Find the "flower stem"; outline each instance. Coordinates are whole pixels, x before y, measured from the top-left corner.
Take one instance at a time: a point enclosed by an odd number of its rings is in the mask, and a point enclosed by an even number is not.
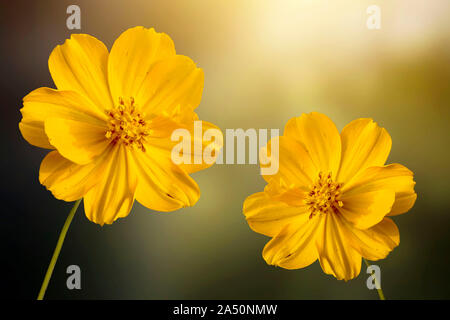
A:
[[[381,300],[386,300],[383,292],[381,288],[381,284],[378,284],[377,278],[375,277],[374,277],[376,288],[377,286],[377,289],[380,301]],[[368,268],[369,266],[370,268],[370,265],[368,261],[364,258],[363,259],[364,261]],[[379,290],[378,288],[379,286]]]
[[[44,296],[50,280],[56,263],[63,244],[64,240],[73,218],[76,211],[82,199],[78,199],[75,203],[70,212],[65,222],[60,234],[52,257],[46,273],[40,290],[38,296],[37,300],[43,300]]]

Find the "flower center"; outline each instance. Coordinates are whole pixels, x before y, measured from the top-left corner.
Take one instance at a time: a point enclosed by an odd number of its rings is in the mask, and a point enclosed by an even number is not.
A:
[[[340,190],[342,187],[342,183],[337,183],[332,180],[332,173],[325,175],[321,172],[319,172],[318,178],[314,185],[311,188],[309,193],[304,202],[309,206],[310,214],[309,218],[311,219],[314,215],[318,214],[329,213],[335,213],[338,211],[338,207],[343,207],[343,203],[340,199]]]
[[[136,106],[134,102],[134,98],[132,97],[127,101],[120,97],[118,106],[109,111],[108,112],[109,119],[107,132],[105,133],[106,138],[111,139],[113,144],[117,144],[121,143],[132,148],[138,148],[145,152],[144,144],[148,135],[150,130],[142,114],[136,110]]]

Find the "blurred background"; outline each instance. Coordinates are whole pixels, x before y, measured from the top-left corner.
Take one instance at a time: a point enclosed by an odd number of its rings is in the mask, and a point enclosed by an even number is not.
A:
[[[32,90],[44,86],[54,87],[46,64],[51,50],[75,32],[92,34],[111,48],[113,41],[127,28],[140,25],[170,34],[178,53],[191,57],[205,72],[205,84],[202,102],[197,111],[200,117],[223,128],[279,128],[281,133],[286,121],[305,112],[318,111],[327,114],[341,130],[345,124],[358,117],[372,117],[392,135],[393,146],[388,162],[401,162],[415,173],[417,201],[411,212],[394,218],[401,232],[401,244],[384,260],[380,261],[383,289],[388,299],[450,299],[448,269],[450,262],[450,200],[449,138],[450,128],[450,4],[449,0],[269,1],[210,1],[206,0],[154,1],[73,1],[2,1],[0,5],[1,63],[1,194],[2,220],[0,224],[2,287],[10,298],[36,298],[60,231],[72,204],[56,200],[38,181],[39,164],[47,151],[29,145],[21,136],[19,130],[21,99]],[[250,230],[242,213],[242,204],[246,197],[263,189],[265,184],[256,165],[215,165],[211,169],[194,173],[203,194],[196,206],[171,213],[152,212],[136,202],[130,215],[109,226],[101,227],[88,221],[81,206],[71,226],[46,295],[47,299],[377,299],[377,293],[367,289],[365,267],[357,279],[347,282],[338,281],[322,272],[318,262],[305,269],[290,271],[266,265],[260,253],[268,238]],[[66,267],[72,264],[80,265],[82,275],[82,290],[66,289]],[[81,30],[68,30],[66,9],[72,3],[81,7]],[[381,30],[368,30],[366,9],[372,3],[381,7]]]

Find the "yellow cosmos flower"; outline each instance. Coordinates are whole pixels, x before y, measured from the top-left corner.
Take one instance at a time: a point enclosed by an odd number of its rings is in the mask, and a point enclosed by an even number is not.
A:
[[[267,263],[289,269],[303,268],[318,260],[324,272],[332,275],[339,279],[350,280],[360,273],[362,257],[372,261],[385,258],[399,243],[399,232],[397,226],[389,217],[405,213],[413,206],[417,196],[414,189],[413,173],[401,164],[384,165],[391,148],[391,137],[385,129],[380,127],[370,119],[357,119],[348,124],[340,134],[331,120],[321,113],[310,113],[292,119],[286,124],[283,136],[279,137],[279,170],[277,174],[263,177],[268,183],[263,192],[253,194],[245,200],[243,210],[250,227],[256,232],[272,237],[263,250],[263,256]],[[270,141],[266,149],[271,151]]]
[[[194,122],[198,117],[194,111],[200,102],[203,88],[204,74],[189,57],[176,54],[173,42],[166,34],[141,27],[136,27],[126,31],[115,41],[110,53],[102,42],[87,34],[75,34],[62,45],[58,45],[49,56],[49,69],[57,89],[40,88],[31,92],[23,99],[22,120],[19,125],[22,135],[30,143],[41,148],[54,149],[43,160],[40,168],[39,179],[59,200],[74,201],[83,197],[86,216],[92,221],[102,225],[128,215],[135,199],[148,208],[159,211],[170,211],[195,204],[200,194],[199,187],[189,174],[209,166],[208,164],[176,165],[171,161],[171,150],[175,143],[171,139],[172,130],[183,128],[193,132]],[[216,127],[210,123],[202,122],[203,131]]]

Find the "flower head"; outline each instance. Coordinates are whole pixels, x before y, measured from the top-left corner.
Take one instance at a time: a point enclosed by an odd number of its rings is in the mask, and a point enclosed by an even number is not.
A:
[[[102,225],[128,215],[135,199],[148,208],[159,211],[171,211],[195,204],[200,194],[199,187],[188,174],[210,166],[206,163],[191,165],[187,164],[175,165],[171,159],[171,150],[175,144],[170,137],[174,130],[181,128],[193,131],[194,123],[198,118],[194,110],[200,103],[203,87],[204,74],[189,57],[176,54],[173,42],[166,34],[141,27],[135,27],[122,33],[109,52],[102,42],[87,34],[74,34],[62,45],[58,45],[49,56],[49,69],[57,89],[41,88],[34,90],[23,99],[22,118],[19,127],[23,137],[30,143],[41,148],[54,149],[42,161],[39,176],[40,182],[48,188],[56,198],[68,201],[84,198],[85,213],[90,220]],[[202,122],[203,131],[217,127],[207,122]]]
[[[290,120],[286,125],[283,136],[279,137],[279,172],[271,176],[263,176],[268,184],[264,191],[249,196],[245,201],[243,210],[250,227],[257,232],[272,237],[263,250],[263,256],[267,263],[289,269],[303,268],[318,260],[324,272],[340,279],[350,280],[360,274],[361,256],[373,261],[385,258],[399,243],[399,230],[390,217],[407,212],[414,204],[417,196],[414,189],[413,173],[401,164],[384,165],[392,147],[389,133],[370,119],[357,119],[348,124],[340,134],[331,120],[321,113],[310,113]],[[269,143],[266,150],[271,150]]]

